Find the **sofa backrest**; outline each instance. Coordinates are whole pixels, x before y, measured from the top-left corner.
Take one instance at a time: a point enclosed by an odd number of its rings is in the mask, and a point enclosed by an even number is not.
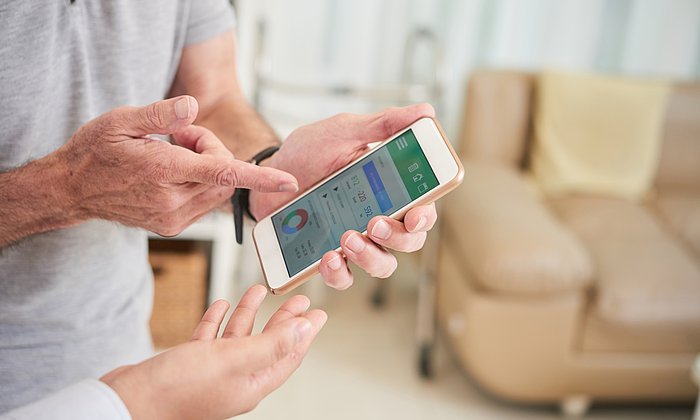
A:
[[[536,75],[524,72],[501,70],[478,70],[473,73],[468,83],[459,153],[464,158],[508,165],[524,169],[527,165],[528,152],[532,135],[532,119],[535,101]],[[662,188],[678,186],[696,188],[700,187],[700,83],[674,83],[669,99],[663,133],[659,165],[655,181],[657,187]]]
[[[522,72],[508,71],[482,70],[474,72],[468,83],[467,93],[459,152],[461,156],[466,158],[515,166],[521,166],[526,155],[527,140],[530,132],[535,78],[531,75]]]
[[[679,83],[675,84],[668,102],[660,160],[655,181],[655,185],[660,188],[681,187],[700,188],[700,83]]]

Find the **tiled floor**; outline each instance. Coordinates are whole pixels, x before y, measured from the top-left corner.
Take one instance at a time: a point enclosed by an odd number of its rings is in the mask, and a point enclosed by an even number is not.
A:
[[[414,335],[416,291],[416,281],[411,261],[403,257],[399,272],[390,280],[388,298],[385,308],[375,309],[368,300],[376,280],[357,277],[355,285],[349,291],[340,292],[305,286],[301,291],[310,295],[329,315],[329,320],[300,369],[285,385],[265,400],[252,412],[241,417],[248,420],[259,419],[312,420],[317,419],[351,420],[392,419],[410,420],[415,419],[441,420],[460,419],[556,419],[562,417],[555,408],[535,408],[506,404],[480,392],[452,360],[444,342],[438,344],[435,378],[430,381],[421,380],[416,373]],[[594,407],[586,417],[592,419],[690,419],[692,415],[691,407]],[[270,314],[285,297],[269,297],[261,315]]]

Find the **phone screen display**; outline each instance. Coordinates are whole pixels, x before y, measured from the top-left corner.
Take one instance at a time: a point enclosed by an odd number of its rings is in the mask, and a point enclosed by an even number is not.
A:
[[[320,259],[326,252],[339,247],[341,235],[348,230],[365,231],[370,219],[377,215],[389,215],[436,187],[439,183],[422,150],[413,132],[409,129],[397,138],[376,149],[372,153],[326,182],[313,191],[272,216],[272,220],[289,276],[293,276]]]

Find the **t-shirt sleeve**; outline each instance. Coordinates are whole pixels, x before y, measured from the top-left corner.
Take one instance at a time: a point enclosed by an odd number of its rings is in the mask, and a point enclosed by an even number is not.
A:
[[[233,8],[229,0],[190,0],[190,10],[185,41],[185,45],[189,45],[198,43],[235,28],[235,17]]]
[[[18,408],[4,414],[0,414],[0,420],[26,420],[33,419],[74,420],[102,419],[107,420],[130,420],[131,417],[127,408],[114,390],[104,383],[94,379],[90,379],[71,385],[30,404]]]

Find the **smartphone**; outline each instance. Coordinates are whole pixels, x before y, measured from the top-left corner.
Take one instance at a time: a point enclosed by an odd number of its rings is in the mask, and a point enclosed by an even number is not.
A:
[[[272,294],[283,294],[298,286],[317,272],[320,260],[327,251],[340,249],[340,238],[348,229],[365,233],[369,220],[378,215],[386,215],[401,220],[407,211],[414,206],[431,203],[458,186],[463,179],[463,166],[437,122],[430,118],[422,118],[372,149],[356,160],[328,177],[257,223],[253,230],[253,238],[268,288]]]

